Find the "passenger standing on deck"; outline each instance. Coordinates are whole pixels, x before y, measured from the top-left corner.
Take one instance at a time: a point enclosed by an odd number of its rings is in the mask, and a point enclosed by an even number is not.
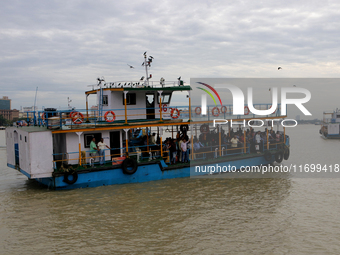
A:
[[[152,159],[155,159],[156,157],[156,136],[155,138],[156,133],[152,133],[152,135],[149,139],[149,146],[150,144],[149,148],[150,147]]]
[[[103,165],[105,161],[105,148],[106,146],[109,150],[110,148],[111,147],[107,146],[106,142],[105,144],[102,137],[99,143],[98,141],[98,145],[97,145],[99,150],[99,154],[100,158],[99,156],[100,165]]]
[[[258,154],[259,152],[260,154],[260,149],[261,141],[263,141],[262,136],[261,138],[261,133],[259,130],[254,137],[255,143],[255,148]]]
[[[95,138],[93,136],[93,138],[90,144],[90,156],[94,158],[94,162],[96,159],[97,152],[100,150],[97,148],[97,147]]]
[[[230,139],[231,144],[231,148],[233,149],[237,148],[239,141],[239,140],[235,134],[231,140]],[[236,150],[232,150],[232,153],[236,153],[237,152]]]
[[[184,137],[181,144],[182,154],[182,162],[184,163],[188,162],[188,149],[187,145],[189,141],[186,141],[186,140]]]

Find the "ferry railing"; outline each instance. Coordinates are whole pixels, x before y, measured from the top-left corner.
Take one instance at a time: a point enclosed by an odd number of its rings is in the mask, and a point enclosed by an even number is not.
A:
[[[129,146],[127,154],[126,147],[106,149],[104,151],[104,163],[103,167],[107,167],[111,165],[120,165],[127,156],[134,158],[139,162],[162,159],[166,162],[170,163],[170,152],[165,143],[159,144]],[[198,150],[193,149],[193,144],[188,149],[188,160],[201,160],[214,159],[240,155],[245,155],[258,152],[251,147],[256,144],[260,146],[258,151],[262,153],[268,150],[278,150],[280,145],[284,144],[283,140],[271,144],[272,147],[268,148],[266,146],[266,141],[262,140],[259,145],[253,142],[246,141],[246,143],[238,143],[238,147],[232,147],[230,143],[224,143],[220,145],[208,145],[203,147]],[[94,155],[90,155],[90,151],[82,151],[79,158],[79,151],[74,152],[60,153],[53,153],[53,159],[54,168],[56,171],[65,169],[69,166],[80,165],[84,168],[96,166],[100,165],[100,159],[102,156],[97,153]],[[286,145],[289,145],[289,136],[286,136]],[[181,161],[182,157],[182,151],[178,160]],[[112,153],[112,151],[119,151],[119,153]],[[111,160],[105,160],[108,156]]]
[[[95,128],[97,125],[124,124],[139,122],[152,121],[160,122],[170,120],[177,120],[178,122],[182,122],[190,120],[201,121],[217,119],[230,119],[259,118],[259,116],[250,113],[248,108],[245,108],[245,114],[234,116],[232,110],[232,105],[218,106],[207,106],[207,115],[201,115],[201,106],[191,106],[191,116],[189,116],[190,112],[188,106],[164,106],[163,104],[162,108],[156,107],[141,107],[128,108],[125,113],[125,108],[107,109],[103,109],[104,115],[100,115],[98,109],[78,110],[41,111],[38,112],[38,117],[36,125],[42,126],[46,126],[51,129],[74,128],[81,128],[84,126],[93,125]],[[259,110],[264,110],[272,108],[270,104],[254,104],[254,107]],[[262,119],[266,117],[275,117],[280,116],[280,104],[277,110],[272,114],[264,116],[260,116]]]

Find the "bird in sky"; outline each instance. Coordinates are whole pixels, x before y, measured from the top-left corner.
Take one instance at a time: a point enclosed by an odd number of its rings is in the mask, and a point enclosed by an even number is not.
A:
[[[127,64],[130,68],[135,68],[131,65]]]
[[[278,67],[278,70],[282,69],[282,67]]]

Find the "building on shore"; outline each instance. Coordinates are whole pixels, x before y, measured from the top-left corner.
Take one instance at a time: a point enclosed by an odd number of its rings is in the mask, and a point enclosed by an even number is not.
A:
[[[2,100],[1,98],[0,101],[0,115],[1,115],[6,119],[11,121],[16,118],[19,118],[19,110],[13,109],[12,111],[11,106],[11,98],[10,100],[7,96],[3,96]]]

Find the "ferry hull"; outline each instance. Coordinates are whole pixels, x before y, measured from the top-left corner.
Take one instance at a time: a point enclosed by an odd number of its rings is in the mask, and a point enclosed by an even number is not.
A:
[[[175,164],[171,169],[165,169],[166,165],[163,160],[153,164],[139,165],[136,172],[131,175],[125,174],[121,168],[102,170],[90,170],[86,172],[79,172],[77,180],[74,184],[69,184],[64,181],[64,175],[60,174],[56,176],[45,178],[37,178],[35,180],[51,189],[62,190],[82,188],[103,186],[119,184],[136,183],[168,179],[199,176],[208,174],[204,172],[197,171],[197,167],[188,165],[184,167],[177,167],[177,169]],[[271,160],[267,161],[262,155],[243,159],[223,161],[224,162],[213,162],[210,164],[206,164],[203,166],[220,166],[221,168],[226,167],[225,169],[232,166],[235,169],[239,169],[243,166],[255,166],[266,165],[274,162],[274,153]],[[22,173],[28,176],[21,170]]]

